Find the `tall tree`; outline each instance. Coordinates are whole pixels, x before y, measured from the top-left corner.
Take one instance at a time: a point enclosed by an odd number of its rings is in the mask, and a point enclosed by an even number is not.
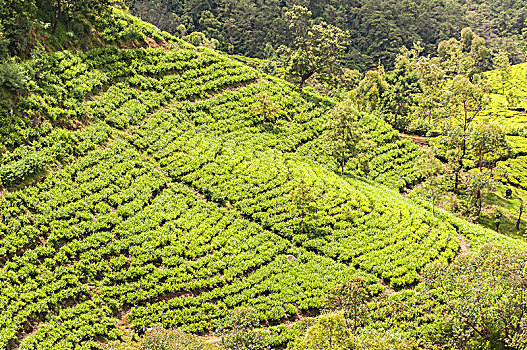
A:
[[[426,179],[421,186],[421,188],[425,194],[432,201],[432,212],[434,216],[437,201],[446,191],[446,178],[442,175],[444,172],[444,165],[437,159],[436,154],[437,150],[429,147],[423,149],[423,153],[417,161],[417,166],[421,176]]]
[[[428,123],[436,122],[442,119],[447,115],[443,108],[443,102],[445,98],[445,88],[447,81],[447,72],[440,57],[420,56],[423,50],[419,45],[410,50],[404,50],[403,54],[409,62],[412,70],[416,73],[419,78],[419,83],[423,93],[415,94],[415,100],[414,115],[418,118],[423,118],[427,119]]]
[[[286,13],[286,17],[289,21],[289,28],[294,39],[291,47],[281,49],[286,55],[286,70],[294,79],[298,80],[299,87],[299,91],[302,92],[305,82],[315,74],[324,80],[331,80],[341,72],[341,64],[340,59],[344,52],[346,46],[348,34],[336,27],[325,22],[316,23],[311,18],[311,13],[307,8],[295,5],[291,10]]]
[[[397,62],[395,69],[386,75],[387,88],[382,95],[382,112],[387,116],[392,119],[393,127],[398,128],[398,118],[406,116],[410,113],[410,109],[415,103],[415,95],[422,92],[418,75],[410,69],[409,62],[403,58]]]
[[[354,331],[360,326],[368,315],[369,311],[367,305],[367,303],[372,294],[371,290],[367,284],[363,279],[355,277],[329,290],[327,294],[326,301],[327,307],[333,310],[343,310],[347,325],[347,326]]]
[[[451,123],[457,123],[460,118],[459,124],[462,130],[458,130],[455,127],[446,132],[455,131],[449,135],[457,139],[452,142],[451,146],[455,145],[459,148],[455,152],[457,164],[453,164],[453,168],[455,173],[455,189],[457,192],[459,185],[459,174],[463,168],[468,148],[468,140],[470,133],[470,128],[475,119],[486,107],[489,101],[487,85],[482,81],[472,82],[467,76],[461,75],[456,75],[447,85],[448,92],[447,108],[451,109]],[[460,144],[456,145],[457,141]]]
[[[469,215],[473,218],[474,222],[479,222],[480,217],[485,199],[497,188],[498,184],[493,178],[491,173],[487,170],[480,172],[469,172],[468,177],[467,189],[468,203],[467,210]]]
[[[359,83],[357,87],[350,94],[352,100],[359,110],[368,112],[380,110],[382,105],[382,99],[385,92],[388,88],[387,82],[386,82],[384,69],[382,66],[377,69],[366,72],[363,79]]]
[[[506,134],[503,128],[499,124],[490,122],[486,120],[475,125],[471,132],[469,140],[471,153],[473,154],[476,160],[476,165],[481,173],[484,167],[486,167],[492,171],[495,167],[498,160],[503,156],[508,155],[508,145],[506,139]]]
[[[505,51],[501,50],[494,56],[493,60],[494,68],[498,71],[502,88],[502,92],[505,96],[505,88],[506,84],[510,81],[511,77],[511,66],[508,54]]]
[[[312,190],[303,178],[301,180],[293,191],[290,195],[290,199],[292,203],[293,208],[296,215],[300,216],[300,230],[303,235],[305,232],[305,222],[316,214],[317,210],[317,205],[316,203],[317,199]]]
[[[345,166],[350,159],[356,159],[364,152],[374,145],[367,137],[360,126],[361,113],[348,98],[331,111],[327,125],[322,137],[330,153],[334,155],[340,164],[341,174],[344,174]]]

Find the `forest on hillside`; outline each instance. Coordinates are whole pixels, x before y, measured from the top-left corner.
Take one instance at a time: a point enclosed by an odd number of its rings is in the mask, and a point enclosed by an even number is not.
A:
[[[514,43],[514,38],[522,35],[527,17],[527,9],[523,1],[513,0],[362,0],[345,1],[323,0],[274,0],[270,1],[252,0],[218,0],[125,0],[132,13],[168,32],[181,37],[196,32],[202,32],[208,37],[217,40],[217,49],[225,52],[260,58],[270,58],[281,45],[287,45],[292,39],[286,14],[294,5],[304,6],[310,10],[315,21],[331,24],[349,33],[349,41],[346,45],[344,62],[348,68],[364,70],[380,63],[389,68],[393,67],[396,56],[403,45],[409,48],[415,43],[421,43],[426,54],[433,53],[440,42],[458,35],[464,27],[470,27],[490,43],[493,48],[506,50],[514,56],[514,64],[523,59]]]

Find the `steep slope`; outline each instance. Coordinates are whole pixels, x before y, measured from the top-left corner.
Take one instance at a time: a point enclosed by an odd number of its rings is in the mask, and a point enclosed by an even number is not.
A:
[[[310,93],[300,95],[287,83],[259,75],[256,71],[226,57],[182,43],[170,49],[134,49],[100,48],[85,52],[67,51],[55,53],[49,75],[60,80],[46,80],[46,88],[27,97],[36,101],[32,108],[48,129],[24,124],[22,138],[9,145],[0,166],[1,181],[5,188],[0,199],[0,348],[41,349],[101,348],[103,342],[120,337],[119,320],[137,329],[159,323],[195,332],[208,332],[219,326],[228,311],[238,306],[254,306],[267,324],[277,324],[320,309],[324,290],[352,276],[362,276],[378,293],[386,283],[397,289],[417,283],[419,270],[432,259],[451,259],[459,249],[458,235],[472,232],[474,245],[491,238],[509,245],[526,246],[471,225],[451,224],[454,219],[437,218],[389,188],[361,178],[343,178],[332,171],[332,165],[315,161],[309,154],[324,127],[326,113],[335,103]],[[386,149],[400,147],[391,130],[370,116],[364,124]],[[299,189],[309,193],[315,208],[304,212],[296,197]],[[262,108],[270,102],[278,108],[272,122],[266,120]],[[78,130],[64,129],[60,123],[79,119]],[[370,155],[381,160],[381,152]]]
[[[527,62],[510,67],[508,82],[503,83],[502,74],[497,70],[486,73],[488,79],[493,88],[493,92],[491,95],[491,101],[488,109],[483,116],[503,126],[508,134],[507,139],[512,148],[511,157],[507,160],[500,163],[508,169],[509,173],[507,178],[502,181],[523,189],[527,189],[527,179],[526,175],[527,171]]]

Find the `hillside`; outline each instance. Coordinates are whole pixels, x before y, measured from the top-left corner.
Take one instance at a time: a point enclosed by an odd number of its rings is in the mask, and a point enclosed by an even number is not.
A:
[[[209,333],[221,325],[228,311],[240,306],[253,306],[267,327],[319,313],[326,289],[355,275],[364,278],[376,293],[389,289],[397,290],[414,286],[424,265],[433,260],[451,260],[460,250],[459,236],[465,237],[474,251],[487,241],[527,250],[525,242],[508,238],[441,212],[435,217],[425,208],[403,197],[396,191],[419,180],[413,164],[420,151],[410,140],[400,140],[391,126],[371,115],[363,115],[363,127],[378,147],[366,156],[371,167],[367,173],[341,176],[335,172],[336,164],[317,146],[329,111],[336,103],[309,91],[299,94],[291,84],[262,74],[234,60],[210,50],[194,47],[149,27],[145,41],[155,47],[135,48],[105,46],[84,51],[66,50],[49,54],[48,75],[26,96],[2,107],[2,138],[0,220],[0,349],[93,349],[122,336],[124,328],[140,329],[150,325],[179,326],[189,332]],[[139,23],[118,11],[123,29]],[[270,104],[276,111],[270,116],[264,112]]]
[[[500,72],[497,70],[486,73],[488,78],[493,87],[493,94],[491,94],[491,102],[488,109],[483,117],[498,122],[505,127],[512,150],[511,158],[502,163],[511,170],[507,180],[510,184],[523,189],[527,189],[527,182],[525,176],[527,168],[527,86],[526,82],[527,70],[527,63],[515,65],[510,68],[510,79],[503,85],[500,78]]]

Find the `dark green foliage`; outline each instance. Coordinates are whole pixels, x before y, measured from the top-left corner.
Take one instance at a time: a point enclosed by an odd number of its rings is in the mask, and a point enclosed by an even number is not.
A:
[[[396,65],[395,69],[387,74],[386,77],[387,89],[382,93],[381,97],[382,103],[381,110],[385,118],[391,121],[394,128],[398,128],[398,118],[409,116],[410,109],[415,103],[415,95],[421,93],[422,89],[419,82],[419,77],[416,73],[411,71],[408,62],[404,60],[400,60]]]
[[[28,34],[33,28],[35,24],[36,6],[35,0],[0,0],[0,59],[4,59],[9,56],[24,53],[28,48],[30,39]]]
[[[333,82],[341,72],[341,60],[347,40],[347,33],[336,27],[325,22],[317,23],[311,18],[312,14],[307,8],[294,5],[290,11],[286,12],[285,17],[289,22],[289,27],[293,42],[286,47],[282,46],[280,49],[285,57],[285,61],[284,66],[287,74],[291,76],[294,81],[298,82],[300,92],[302,92],[305,82],[315,75],[319,80]]]
[[[38,173],[44,170],[48,162],[46,158],[41,153],[29,153],[23,156],[18,160],[7,165],[0,167],[0,185],[5,187],[10,186],[19,181],[23,181],[29,177]]]
[[[186,32],[199,31],[219,41],[219,48],[226,51],[258,58],[271,58],[265,52],[266,45],[271,44],[275,49],[282,45],[289,45],[293,38],[289,35],[288,22],[285,15],[295,4],[308,7],[317,23],[323,21],[351,33],[351,42],[346,51],[346,60],[349,67],[362,69],[371,68],[380,61],[387,67],[393,67],[397,55],[402,46],[410,47],[417,42],[423,43],[426,55],[435,52],[438,43],[458,34],[462,28],[472,27],[474,31],[497,45],[502,45],[497,37],[519,35],[525,27],[526,11],[523,1],[517,0],[504,2],[500,0],[484,1],[480,0],[468,2],[460,0],[419,1],[415,0],[402,1],[394,0],[368,0],[346,1],[314,0],[300,2],[288,1],[227,0],[219,2],[204,0],[167,0],[162,2],[151,0],[126,0],[133,14],[153,23],[173,34],[180,35],[182,23]]]

